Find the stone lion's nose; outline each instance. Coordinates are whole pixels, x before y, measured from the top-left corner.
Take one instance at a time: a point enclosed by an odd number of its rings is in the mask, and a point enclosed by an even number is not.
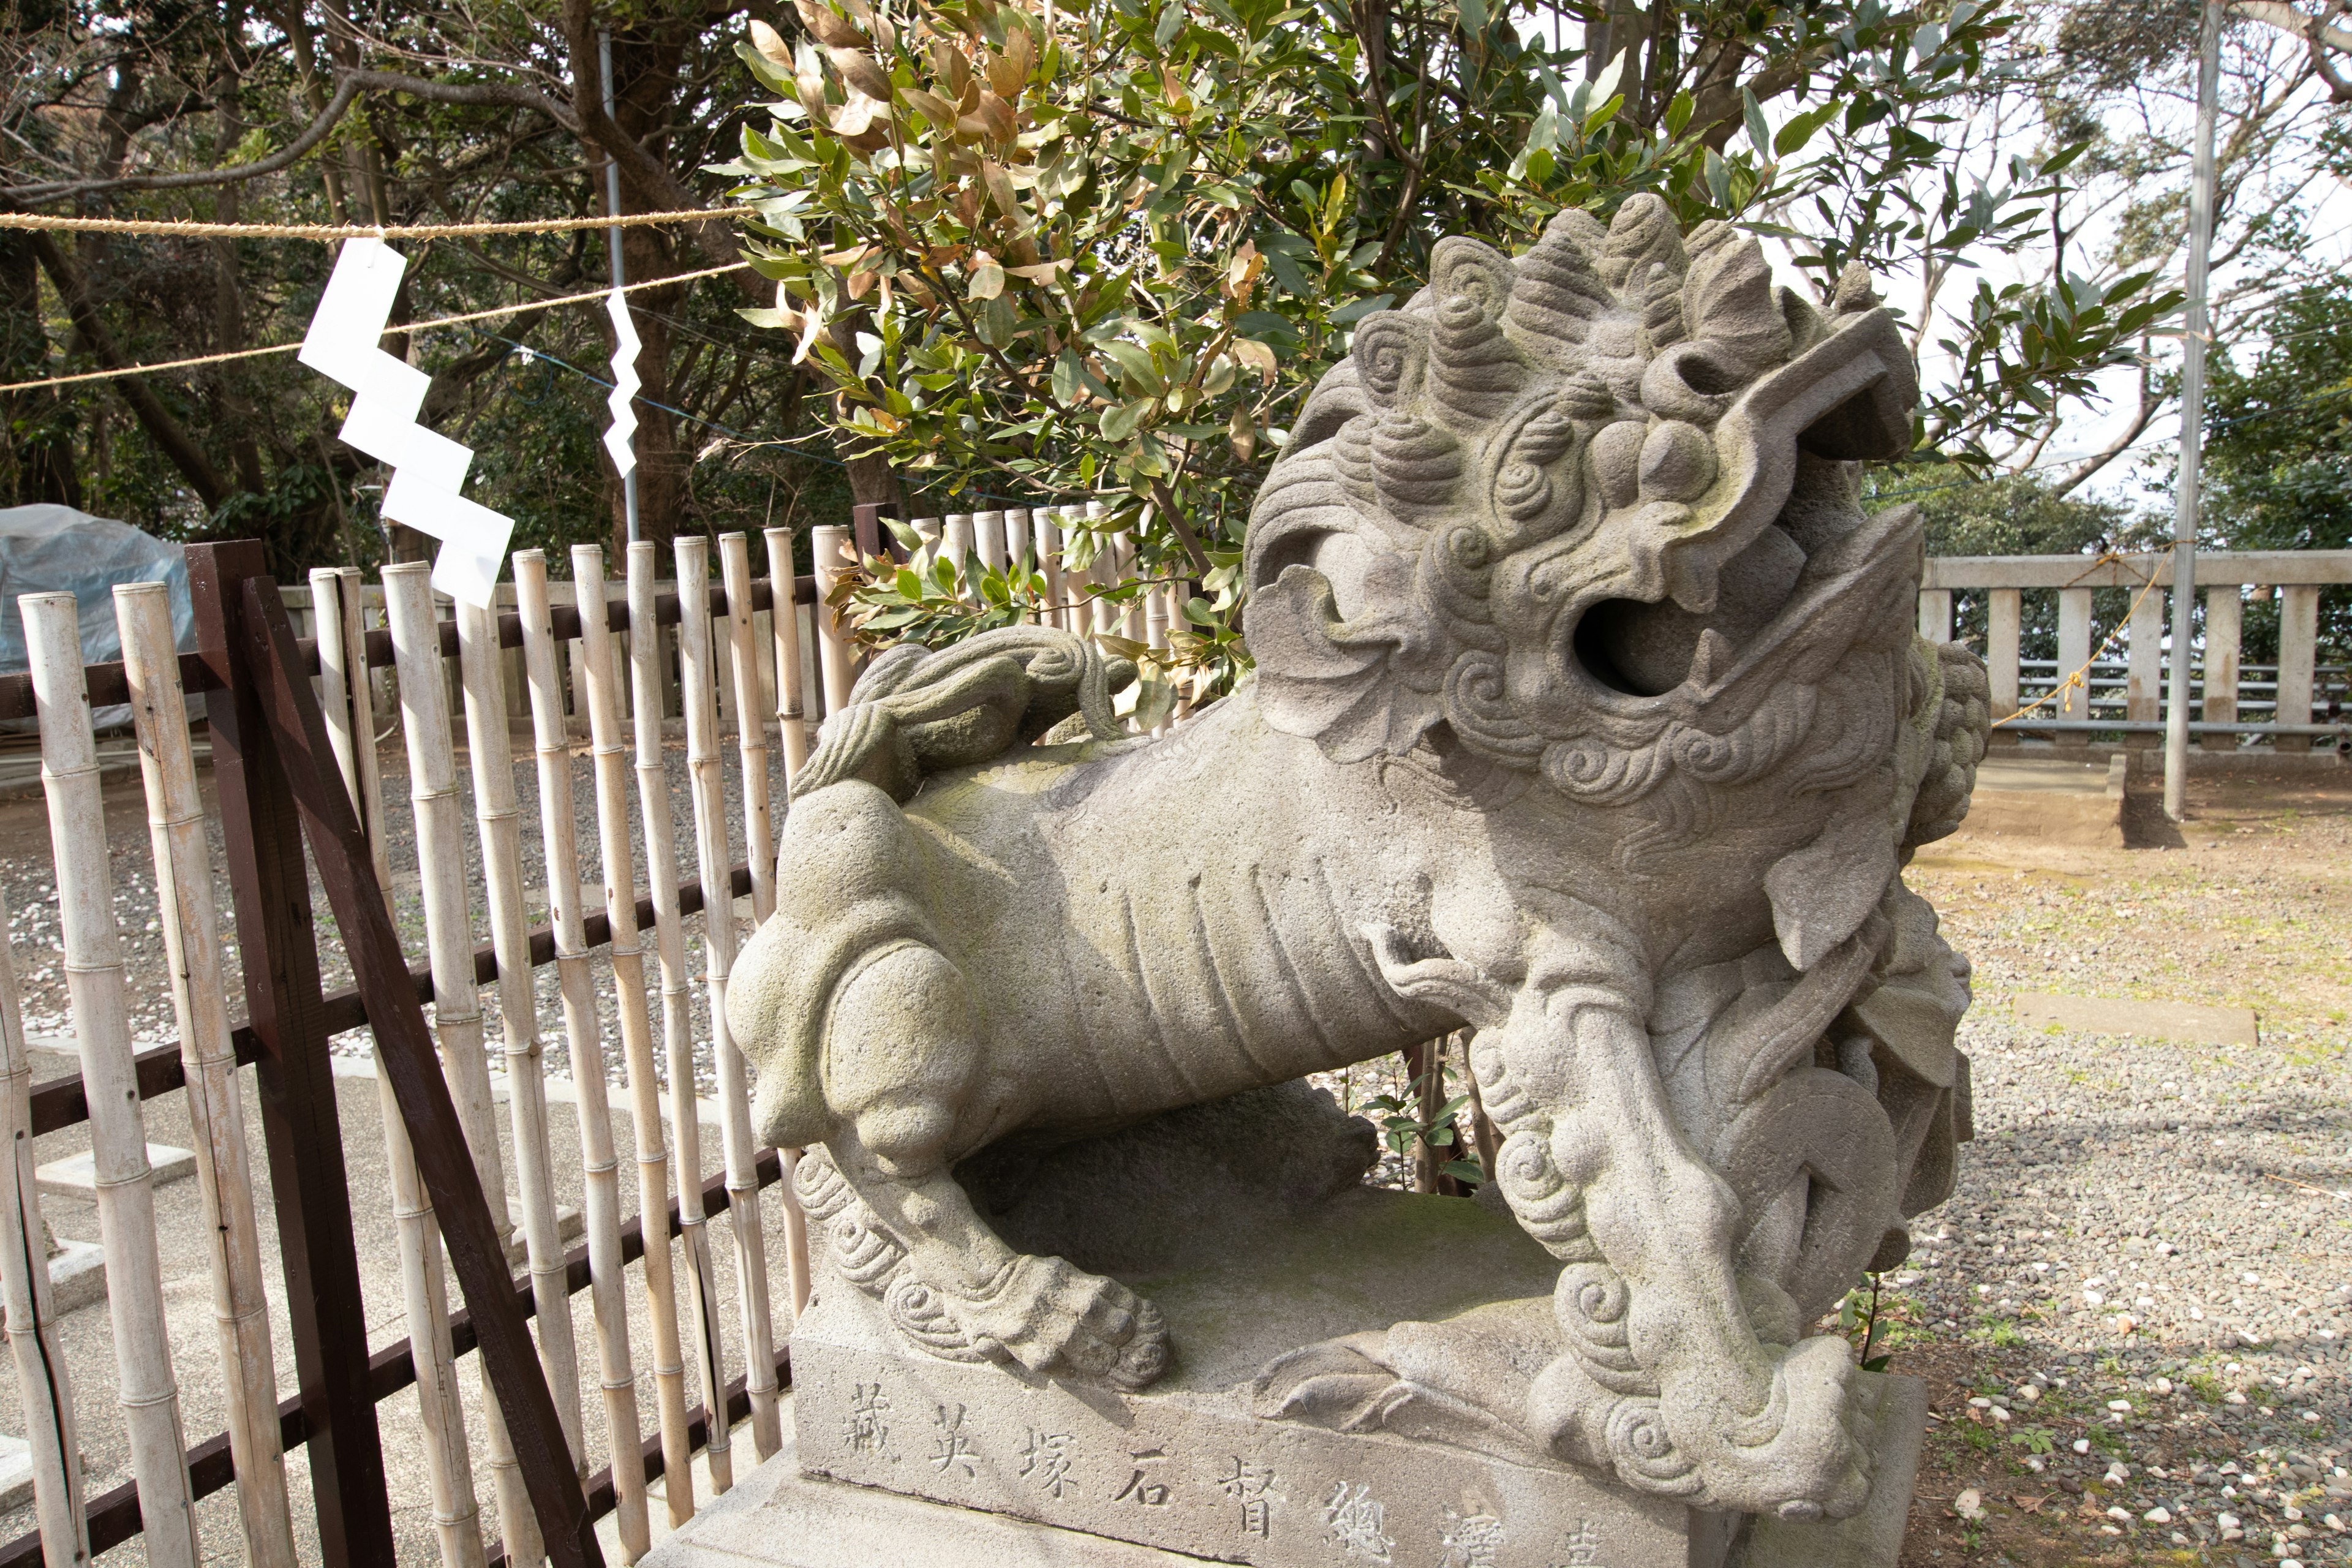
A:
[[[1752,378],[1751,371],[1719,346],[1705,340],[1674,344],[1660,352],[1643,373],[1641,389],[1643,405],[1660,417],[1712,426],[1729,408],[1737,393]]]

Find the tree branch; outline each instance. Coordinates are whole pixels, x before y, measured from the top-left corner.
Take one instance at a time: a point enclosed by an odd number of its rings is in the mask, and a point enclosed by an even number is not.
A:
[[[208,509],[215,509],[235,490],[140,375],[118,376],[111,384],[149,434],[196,491]],[[102,323],[82,279],[47,232],[33,231],[26,237],[67,308],[69,319],[90,353],[109,370],[122,370],[131,363]]]

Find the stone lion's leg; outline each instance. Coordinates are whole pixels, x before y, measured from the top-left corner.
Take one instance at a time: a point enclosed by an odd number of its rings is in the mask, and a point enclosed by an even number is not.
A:
[[[1490,1110],[1510,1122],[1497,1162],[1500,1185],[1525,1226],[1566,1262],[1554,1303],[1570,1353],[1539,1382],[1530,1407],[1553,1401],[1567,1445],[1644,1488],[1743,1511],[1844,1515],[1860,1506],[1869,1489],[1866,1460],[1847,1427],[1851,1355],[1842,1339],[1811,1340],[1788,1351],[1758,1340],[1734,1263],[1740,1209],[1729,1187],[1692,1152],[1670,1116],[1642,1017],[1615,988],[1580,985],[1522,993],[1505,1027],[1482,1033],[1475,1059]]]
[[[842,1176],[871,1212],[875,1226],[906,1252],[906,1269],[978,1350],[1010,1358],[1034,1371],[1065,1369],[1129,1386],[1148,1384],[1166,1364],[1165,1331],[1155,1310],[1115,1281],[1087,1274],[1062,1259],[1018,1255],[985,1225],[950,1171],[961,1116],[970,1102],[980,1058],[962,975],[943,953],[914,941],[902,941],[870,957],[847,977],[835,996],[824,1052],[827,1097],[840,1121],[826,1144]]]

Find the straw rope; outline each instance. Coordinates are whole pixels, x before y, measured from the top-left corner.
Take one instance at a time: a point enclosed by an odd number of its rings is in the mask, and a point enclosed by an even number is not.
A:
[[[262,224],[90,217],[0,211],[0,228],[168,237],[181,238],[286,238],[329,241],[349,238],[419,239],[567,232],[579,230],[641,226],[737,217],[742,215],[725,209],[696,209],[579,218],[407,226]]]
[[[2088,673],[2128,626],[2131,615],[2158,583],[2152,571],[2126,610],[2126,615],[2095,647],[2087,661],[2055,684],[2051,690],[2006,717],[1993,721],[1990,728],[1997,729],[2022,718],[2077,688],[2088,692]],[[2091,563],[2072,582],[2078,583],[2101,565],[2114,564],[2130,570],[2130,562],[2116,552],[2106,552]]]
[[[0,384],[2,394],[214,364],[296,352],[302,345],[298,342],[265,347]],[[613,290],[610,286],[578,293],[492,308],[448,317],[386,326],[384,333],[423,331],[566,305],[604,301]],[[705,279],[740,270],[751,265],[749,260],[621,285],[623,293]],[[20,215],[0,214],[1,219]]]

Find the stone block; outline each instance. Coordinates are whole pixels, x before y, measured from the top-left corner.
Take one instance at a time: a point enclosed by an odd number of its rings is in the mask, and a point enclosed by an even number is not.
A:
[[[60,1317],[80,1308],[104,1301],[108,1293],[108,1279],[102,1246],[96,1243],[59,1239],[57,1243],[58,1250],[48,1258],[52,1314]]]
[[[42,1196],[89,1201],[95,1198],[97,1184],[93,1153],[86,1151],[36,1166],[37,1185]],[[192,1150],[151,1142],[146,1149],[153,1184],[160,1186],[184,1179],[194,1173],[195,1157]]]
[[[1413,1436],[1412,1422],[1366,1416],[1353,1431],[1264,1415],[1265,1368],[1298,1345],[1370,1343],[1401,1323],[1504,1325],[1522,1302],[1548,1321],[1553,1260],[1505,1216],[1475,1201],[1356,1188],[1289,1217],[1261,1212],[1219,1258],[1139,1268],[1121,1280],[1156,1304],[1184,1353],[1148,1392],[1118,1394],[1083,1382],[930,1356],[907,1343],[884,1304],[828,1276],[793,1336],[795,1462],[807,1479],[776,1486],[770,1507],[800,1515],[883,1513],[942,1542],[939,1555],[901,1548],[898,1561],[950,1563],[979,1529],[1000,1563],[1108,1562],[1085,1537],[1266,1568],[1423,1562],[1544,1568],[1568,1563],[1688,1564],[1693,1568],[1794,1568],[1801,1562],[1881,1568],[1898,1552],[1924,1415],[1916,1383],[1863,1374],[1861,1404],[1878,1429],[1879,1481],[1863,1514],[1842,1524],[1774,1522],[1768,1538],[1748,1542],[1754,1522],[1640,1492],[1536,1450],[1524,1437],[1475,1418],[1449,1429],[1451,1441]],[[890,1509],[835,1482],[1028,1522],[1028,1526],[944,1524],[921,1510]],[[695,1521],[685,1536],[740,1552],[800,1531]],[[1444,1426],[1444,1401],[1424,1391],[1424,1430]],[[780,1555],[749,1560],[793,1564],[856,1560]],[[1410,1398],[1379,1395],[1390,1410]]]
[[[0,1513],[13,1510],[31,1502],[34,1491],[34,1468],[27,1442],[22,1438],[0,1434]]]

